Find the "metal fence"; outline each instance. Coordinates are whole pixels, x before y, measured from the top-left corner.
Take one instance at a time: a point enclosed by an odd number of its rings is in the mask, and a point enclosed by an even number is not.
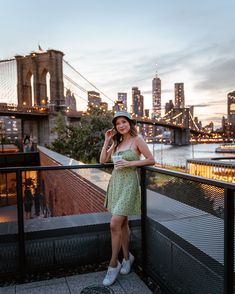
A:
[[[142,266],[146,274],[158,283],[168,293],[193,293],[197,294],[220,293],[229,294],[233,293],[234,283],[234,199],[235,185],[227,183],[158,168],[148,167],[142,167],[140,171],[142,199],[142,214],[141,218]],[[17,216],[15,229],[9,223],[6,234],[1,234],[0,251],[1,264],[6,264],[5,272],[9,272],[18,269],[18,273],[23,273],[27,267],[26,263],[29,246],[32,241],[26,237],[23,198],[23,185],[25,181],[25,173],[30,171],[39,172],[53,172],[57,173],[61,170],[78,170],[99,169],[113,166],[96,164],[93,165],[59,166],[41,167],[37,166],[33,167],[5,168],[0,169],[0,173],[15,173],[17,201],[16,206]],[[87,248],[90,243],[97,244],[93,237],[94,229],[86,240]],[[45,237],[40,231],[35,231],[33,235],[37,235],[43,244]],[[52,261],[54,256],[49,251],[45,253]],[[101,234],[100,238],[104,238],[106,243],[109,242],[108,237]],[[34,252],[29,253],[35,256],[35,262],[39,261]],[[75,249],[78,244],[71,240]],[[71,229],[68,224],[64,231]],[[66,251],[66,247],[62,251],[62,256]],[[90,252],[98,253],[91,248]],[[74,234],[78,233],[75,229]]]
[[[227,183],[158,168],[144,167],[141,174],[142,202],[142,233],[143,265],[146,273],[161,284],[163,288],[172,293],[193,293],[197,294],[220,293],[229,294],[233,293],[234,279],[234,199],[235,185]]]

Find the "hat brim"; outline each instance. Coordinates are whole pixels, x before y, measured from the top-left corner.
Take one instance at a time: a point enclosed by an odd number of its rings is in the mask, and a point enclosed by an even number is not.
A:
[[[121,117],[125,117],[128,121],[133,123],[135,126],[137,122],[135,119],[131,119],[128,117],[124,115],[119,115],[121,116],[114,117],[112,120],[113,125],[115,126],[117,118]]]

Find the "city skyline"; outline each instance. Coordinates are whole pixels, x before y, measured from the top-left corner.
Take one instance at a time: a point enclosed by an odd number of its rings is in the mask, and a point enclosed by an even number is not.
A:
[[[62,50],[65,54],[65,59],[109,97],[113,100],[117,100],[117,92],[123,92],[128,94],[128,104],[129,110],[131,103],[131,91],[132,87],[138,87],[144,97],[144,108],[152,108],[152,81],[157,71],[162,83],[162,107],[170,100],[174,100],[174,83],[184,83],[185,105],[195,105],[195,114],[204,125],[212,120],[216,125],[220,125],[222,116],[227,116],[227,94],[235,89],[234,77],[235,73],[235,60],[233,50],[235,42],[235,37],[232,21],[235,4],[231,1],[179,1],[166,1],[162,3],[152,0],[145,1],[121,0],[117,2],[105,0],[101,1],[91,0],[86,1],[72,0],[66,2],[53,0],[49,2],[42,0],[39,4],[26,0],[19,2],[15,0],[1,2],[0,25],[4,29],[1,34],[1,59],[10,58],[17,54],[27,54],[37,49],[38,44],[45,50],[50,49]],[[111,110],[111,102],[103,97],[103,101],[108,102]]]

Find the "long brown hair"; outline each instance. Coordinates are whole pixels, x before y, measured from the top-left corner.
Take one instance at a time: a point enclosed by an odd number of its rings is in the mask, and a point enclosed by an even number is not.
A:
[[[123,136],[119,133],[118,132],[116,128],[116,119],[114,122],[114,134],[112,138],[114,145],[114,152],[115,152],[118,146],[122,141],[123,140]],[[129,122],[130,126],[130,134],[132,137],[136,137],[138,135],[137,130],[135,124],[135,122],[131,120],[126,117],[124,118]]]

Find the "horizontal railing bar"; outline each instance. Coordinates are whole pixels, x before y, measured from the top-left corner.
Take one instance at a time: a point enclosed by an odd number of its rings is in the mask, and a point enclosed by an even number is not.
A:
[[[146,169],[147,171],[156,172],[167,175],[174,176],[180,178],[191,180],[195,182],[199,182],[201,183],[210,185],[225,189],[230,189],[235,190],[235,184],[208,178],[192,175],[186,173],[175,171],[173,171],[168,169],[156,167],[144,166],[146,167],[140,167]],[[64,170],[69,169],[67,170],[76,169],[84,169],[95,168],[100,169],[108,167],[113,167],[113,163],[110,163],[106,164],[87,164],[77,165],[73,165],[45,166],[40,166],[20,167],[16,167],[0,168],[0,173],[5,172],[15,172],[19,170],[20,171],[37,171],[46,170],[44,171],[51,170]]]
[[[193,175],[181,172],[169,170],[164,168],[145,166],[147,167],[142,167],[145,169],[152,172],[156,172],[167,175],[174,176],[180,178],[191,180],[197,182],[214,186],[226,189],[230,189],[235,190],[235,184],[223,181],[221,181],[213,179]]]
[[[38,166],[20,167],[14,167],[4,168],[0,168],[0,173],[3,172],[16,172],[17,170],[24,171],[31,171],[50,170],[57,170],[76,169],[82,169],[95,168],[99,169],[109,167],[113,167],[113,163],[108,163],[110,164],[91,164],[73,165],[69,165],[49,166]]]

